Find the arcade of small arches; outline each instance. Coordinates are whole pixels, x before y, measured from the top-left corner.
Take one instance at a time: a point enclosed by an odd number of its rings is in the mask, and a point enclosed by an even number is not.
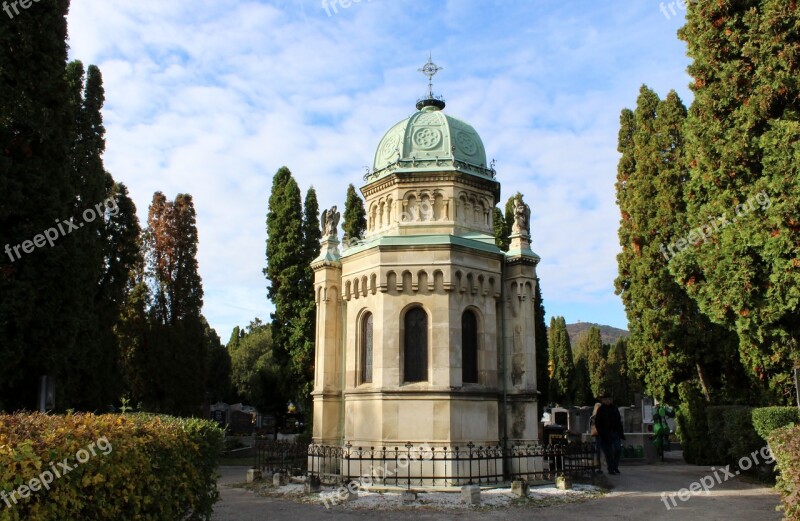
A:
[[[413,272],[407,269],[399,273],[392,269],[381,273],[379,282],[377,273],[358,275],[350,278],[344,282],[343,298],[348,301],[375,294],[379,291],[383,293],[408,295],[420,293],[439,293],[455,291],[461,293],[500,298],[500,287],[494,275],[458,269],[452,272],[452,276],[448,276],[451,270],[444,270],[437,269],[430,272],[424,269]],[[322,296],[322,288],[318,288],[317,297],[317,303]]]
[[[487,196],[461,190],[454,199],[447,198],[441,189],[419,189],[406,192],[398,207],[391,195],[381,197],[371,203],[368,210],[367,233],[375,233],[390,227],[396,222],[406,223],[421,222],[455,221],[457,224],[468,227],[474,226],[488,230],[492,227],[492,210],[493,206]],[[394,215],[397,208],[401,211],[399,217]],[[452,209],[455,205],[455,219],[452,214]]]

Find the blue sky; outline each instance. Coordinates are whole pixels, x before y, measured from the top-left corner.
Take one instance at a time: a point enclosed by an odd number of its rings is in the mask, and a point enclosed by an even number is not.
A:
[[[433,61],[444,68],[435,79],[434,91],[447,99],[447,112],[472,124],[483,138],[488,157],[495,158],[503,200],[520,190],[532,208],[533,249],[543,258],[539,270],[547,316],[564,315],[568,321],[598,322],[625,328],[627,323],[620,299],[614,293],[619,215],[615,202],[616,146],[620,109],[632,106],[643,82],[663,96],[672,88],[689,104],[686,46],[675,37],[685,12],[650,0],[563,1],[395,0],[327,1],[327,10],[321,0],[113,0],[73,0],[69,21],[71,58],[100,66],[106,87],[107,169],[128,186],[143,223],[153,192],[193,194],[198,215],[199,263],[205,291],[204,314],[226,342],[234,325],[245,325],[256,316],[268,321],[271,305],[266,299],[265,218],[272,176],[281,165],[289,166],[303,191],[314,185],[322,208],[343,204],[347,183],[358,185],[384,132],[414,111],[414,102],[427,91],[426,79],[417,71],[433,52]]]

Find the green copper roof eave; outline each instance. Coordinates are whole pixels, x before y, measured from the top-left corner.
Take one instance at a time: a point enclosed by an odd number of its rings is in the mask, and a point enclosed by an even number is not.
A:
[[[436,173],[446,171],[457,172],[495,183],[499,185],[499,181],[495,180],[495,171],[483,167],[475,166],[472,168],[453,165],[452,161],[446,160],[447,164],[441,165],[402,167],[394,167],[394,165],[390,165],[380,170],[366,174],[364,177],[365,182],[370,183],[386,178],[394,174]]]
[[[459,236],[447,234],[433,234],[431,235],[387,236],[382,236],[359,244],[344,251],[341,256],[345,258],[370,249],[382,247],[436,246],[451,245],[469,248],[492,254],[502,255],[505,253],[495,245],[493,237],[481,234],[470,236]]]

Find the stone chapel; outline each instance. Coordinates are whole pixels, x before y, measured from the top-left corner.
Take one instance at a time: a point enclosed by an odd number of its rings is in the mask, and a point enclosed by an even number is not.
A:
[[[500,187],[493,164],[488,164],[483,142],[473,126],[444,112],[445,102],[431,93],[416,103],[417,111],[390,128],[378,143],[372,167],[362,188],[368,224],[364,237],[339,240],[337,229],[339,214],[335,207],[323,212],[322,251],[313,264],[317,315],[315,377],[313,394],[313,442],[318,445],[380,447],[427,443],[431,446],[485,445],[508,446],[532,443],[539,439],[535,344],[534,295],[539,257],[530,249],[530,209],[517,199],[510,251],[504,252],[496,246],[493,234],[493,210],[500,200]]]

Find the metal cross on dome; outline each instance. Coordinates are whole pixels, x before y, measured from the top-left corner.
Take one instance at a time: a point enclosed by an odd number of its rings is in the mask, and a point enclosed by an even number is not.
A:
[[[417,70],[423,73],[429,80],[429,97],[433,99],[432,84],[432,80],[435,75],[444,68],[438,66],[432,62],[432,54],[429,54],[429,61],[421,68]]]

